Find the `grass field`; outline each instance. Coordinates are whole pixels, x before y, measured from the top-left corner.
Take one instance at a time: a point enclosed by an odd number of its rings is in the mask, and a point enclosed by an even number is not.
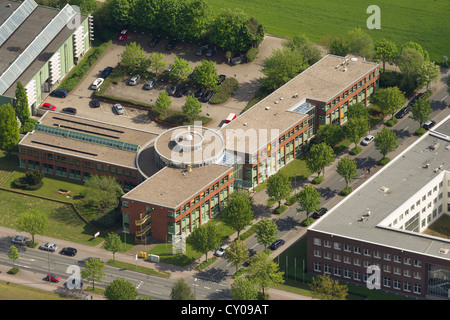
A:
[[[442,55],[450,56],[450,21],[449,17],[450,9],[448,0],[398,0],[394,1],[384,0],[373,1],[363,0],[283,0],[276,1],[264,0],[208,0],[215,13],[222,8],[239,8],[265,25],[267,33],[284,38],[291,38],[298,34],[304,34],[314,41],[319,42],[328,35],[342,35],[353,28],[358,27],[365,30],[375,41],[383,37],[393,41],[399,45],[408,41],[414,41],[420,44],[429,52],[432,59],[436,61],[442,61]],[[369,5],[376,5],[380,8],[381,16],[381,29],[368,30],[366,26],[366,21],[373,13],[366,13]]]

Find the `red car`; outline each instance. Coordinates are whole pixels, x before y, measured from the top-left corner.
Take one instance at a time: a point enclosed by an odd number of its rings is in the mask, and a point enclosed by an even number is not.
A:
[[[130,32],[126,29],[125,29],[119,34],[118,39],[120,41],[124,41],[127,37],[129,33]]]
[[[47,275],[44,279],[45,281],[49,281],[58,283],[60,281],[61,277],[55,274],[47,274]]]
[[[53,105],[49,103],[44,103],[42,106],[43,109],[50,110],[56,110],[56,106]]]

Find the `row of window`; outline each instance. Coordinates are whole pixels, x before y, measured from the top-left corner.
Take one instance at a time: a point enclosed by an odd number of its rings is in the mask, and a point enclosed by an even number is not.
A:
[[[393,255],[389,253],[381,253],[380,251],[372,250],[366,248],[362,249],[358,246],[353,246],[353,248],[347,244],[342,244],[338,242],[333,242],[333,249],[345,252],[349,252],[349,253],[353,251],[354,254],[363,254],[364,256],[371,257],[378,259],[382,259],[386,261],[392,261],[398,263],[402,263],[406,265],[413,265],[420,268],[422,264],[421,260],[414,259],[414,260],[408,257],[403,258],[397,255]],[[313,238],[314,245],[318,246],[322,246],[326,248],[331,248],[332,246],[331,241],[327,240],[323,240],[319,238]]]
[[[364,282],[369,285],[380,285],[380,277],[373,277],[372,279],[373,273],[363,272],[359,270],[354,270],[347,268],[343,268],[339,266],[332,266],[328,264],[323,264],[323,271],[322,268],[322,262],[314,262],[314,271],[318,273],[324,273],[329,275],[333,275],[337,277],[342,277],[345,279]],[[412,293],[420,295],[422,292],[422,288],[421,284],[417,283],[412,283],[408,281],[402,281],[398,279],[387,276],[383,276],[383,287],[387,289],[403,290],[406,293]]]

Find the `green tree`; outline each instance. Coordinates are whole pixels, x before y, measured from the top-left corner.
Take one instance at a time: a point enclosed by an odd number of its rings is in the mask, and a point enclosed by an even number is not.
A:
[[[369,110],[362,102],[350,105],[349,104],[348,111],[348,119],[362,117],[366,119],[367,119],[368,122],[370,117]]]
[[[115,253],[120,251],[122,248],[122,242],[119,235],[111,232],[109,233],[108,233],[106,238],[102,246],[105,249],[113,253],[113,260],[115,260]]]
[[[384,38],[381,39],[375,42],[374,47],[375,55],[375,59],[383,62],[383,71],[385,71],[385,63],[387,62],[392,64],[395,58],[398,54],[398,49],[395,43]]]
[[[324,274],[317,277],[313,277],[313,279],[309,286],[314,296],[312,297],[325,300],[344,300],[348,293],[348,287],[345,285],[340,285],[338,281],[331,279],[329,275]]]
[[[166,69],[166,62],[164,59],[164,55],[161,53],[156,52],[152,52],[149,56],[149,61],[151,70],[155,73],[156,76],[162,71]]]
[[[164,115],[166,116],[167,115],[167,111],[171,106],[172,102],[167,92],[165,91],[160,91],[160,92],[156,101],[155,106],[157,108],[164,111]]]
[[[259,221],[256,225],[256,237],[259,244],[264,245],[265,248],[276,240],[277,240],[278,232],[278,228],[275,222],[272,220],[268,218],[263,218],[263,219]]]
[[[358,176],[357,172],[357,168],[356,161],[352,160],[348,157],[345,157],[338,161],[337,169],[336,169],[338,174],[342,177],[343,177],[346,183],[346,188],[348,188],[348,186],[351,181],[352,180]]]
[[[419,44],[413,41],[408,41],[402,45],[402,49],[406,48],[410,48],[413,49],[418,52],[423,56],[424,60],[428,61],[429,59],[429,53]]]
[[[420,98],[410,108],[411,113],[410,118],[419,123],[419,128],[422,127],[423,123],[428,120],[433,110],[432,111],[431,105],[431,101],[425,98]]]
[[[241,193],[235,193],[231,195],[231,196],[222,214],[223,218],[223,221],[237,232],[237,238],[239,238],[240,231],[242,231],[246,227],[251,224],[254,218],[254,213],[252,209],[251,203],[248,198]]]
[[[15,261],[19,258],[19,254],[18,249],[17,247],[12,245],[9,249],[8,254],[9,260],[10,258],[13,262],[13,267],[15,267]]]
[[[346,36],[347,40],[348,48],[349,52],[360,54],[368,60],[372,60],[374,55],[374,46],[373,41],[369,34],[365,32],[360,28],[356,28],[349,31]]]
[[[82,271],[81,270],[81,275],[82,279],[89,281],[92,281],[92,286],[94,290],[95,288],[95,282],[100,283],[102,282],[105,275],[105,265],[103,262],[96,258],[90,258],[84,262],[84,267]]]
[[[125,68],[129,73],[138,73],[145,72],[149,68],[150,64],[150,60],[147,56],[142,48],[139,43],[134,42],[129,43],[131,44],[126,45],[125,50],[121,54],[121,66]]]
[[[306,218],[308,218],[310,213],[319,210],[321,201],[320,194],[313,186],[309,185],[303,188],[298,194],[298,205],[297,212],[306,212]]]
[[[262,251],[253,256],[250,266],[248,268],[248,276],[250,280],[257,284],[262,291],[262,295],[265,296],[265,289],[271,286],[284,283],[283,277],[284,273],[279,270],[278,264],[274,262],[270,255],[267,251]]]
[[[98,207],[99,211],[103,213],[107,212],[118,207],[120,198],[124,193],[119,183],[115,177],[109,176],[105,176],[93,175],[85,181],[84,186],[85,187],[80,193],[90,205]]]
[[[212,18],[213,17],[212,10],[208,2],[204,0],[186,0],[181,2],[182,7],[180,10],[181,14],[179,14],[179,22],[180,30],[175,31],[175,36],[181,40],[194,40],[199,39],[205,36],[211,26]]]
[[[247,277],[243,277],[241,276],[234,280],[231,286],[231,295],[233,300],[257,300],[258,298],[258,289],[256,285],[252,280]]]
[[[20,139],[19,124],[16,119],[16,115],[14,110],[10,104],[0,105],[0,149],[8,152],[9,158],[11,155],[11,150],[16,147]]]
[[[309,67],[309,66],[306,60],[298,51],[286,49],[277,49],[272,52],[271,56],[267,57],[264,62],[261,72],[266,76],[259,80],[267,90],[272,91],[277,89],[289,81]]]
[[[196,66],[192,74],[194,78],[196,83],[203,86],[207,89],[215,89],[217,85],[219,78],[217,74],[217,69],[216,69],[213,61],[205,60],[204,59],[201,61],[201,65]]]
[[[314,138],[316,144],[324,143],[331,147],[333,147],[340,142],[345,138],[345,136],[343,128],[338,124],[331,123],[333,124],[329,124],[321,125],[318,129]]]
[[[225,257],[226,260],[231,262],[232,265],[236,267],[236,271],[237,271],[239,266],[243,263],[247,261],[249,257],[249,252],[247,249],[246,245],[242,240],[238,239],[234,240],[236,241],[231,242],[231,243],[227,250]]]
[[[360,140],[361,138],[367,134],[368,130],[368,123],[366,119],[361,117],[359,118],[350,118],[345,126],[345,132],[349,140],[355,144],[355,148],[353,149],[357,149],[357,144]]]
[[[205,253],[206,260],[208,260],[207,255],[208,257],[208,252],[217,248],[218,248],[221,242],[221,232],[220,227],[211,222],[210,222],[195,229],[190,235],[188,239],[189,243],[196,251],[200,252]]]
[[[131,282],[126,280],[123,278],[114,279],[110,284],[106,286],[104,294],[107,300],[136,300],[138,293],[135,286]]]
[[[404,95],[399,89],[398,87],[390,87],[386,88],[382,88],[376,91],[373,95],[373,102],[378,106],[379,106],[383,114],[391,114],[391,118],[393,119],[394,115],[397,111],[403,107],[407,100]]]
[[[384,160],[385,157],[386,159],[386,154],[395,150],[398,146],[398,137],[393,131],[386,127],[385,127],[380,131],[378,132],[374,140],[376,150],[377,148],[382,155]]]
[[[159,14],[160,8],[164,5],[164,1],[154,0],[135,0],[135,6],[132,8],[133,12],[134,22],[136,26],[139,26],[139,29],[146,33],[152,33],[158,28],[159,20]]]
[[[431,82],[435,82],[439,81],[440,73],[440,67],[432,61],[424,61],[419,72],[418,82],[421,86],[425,85],[427,90],[429,90],[429,86]]]
[[[308,152],[306,158],[306,165],[309,170],[313,172],[318,172],[318,178],[323,171],[323,178],[325,174],[325,167],[329,165],[334,161],[335,157],[334,151],[330,146],[323,142],[322,143],[313,145]]]
[[[19,80],[17,83],[17,88],[15,92],[15,96],[14,109],[15,113],[21,124],[23,126],[30,116],[30,112],[28,104],[28,100],[25,89],[21,82]]]
[[[170,78],[176,81],[180,82],[184,82],[187,78],[190,73],[191,73],[192,69],[189,63],[189,62],[182,58],[174,57],[174,61],[171,65]]]
[[[35,243],[34,238],[36,234],[43,234],[47,231],[48,227],[48,216],[40,211],[36,209],[32,209],[28,211],[21,214],[18,219],[16,227],[17,231],[21,231],[26,232],[30,234],[32,238],[32,242]]]
[[[191,119],[196,117],[202,110],[202,106],[200,102],[195,97],[192,93],[191,95],[190,94],[186,99],[186,101],[182,108],[183,113]]]
[[[329,40],[329,44],[327,45],[329,53],[335,55],[344,57],[349,53],[349,49],[348,44],[344,38],[345,37],[340,36],[338,37],[333,37]]]
[[[288,41],[283,43],[283,46],[295,51],[298,51],[307,61],[309,65],[311,65],[318,61],[322,57],[320,50],[316,44],[309,40],[307,36],[303,35],[295,35],[292,39]]]
[[[133,12],[132,8],[134,7],[135,0],[110,0],[111,9],[110,7],[111,12],[109,18],[111,20],[112,26],[115,26],[117,28],[122,28],[130,24],[130,22],[134,22],[133,16]]]
[[[409,87],[414,88],[417,86],[417,82],[420,75],[420,71],[425,59],[422,53],[410,47],[404,47],[399,54],[396,59],[396,64],[399,68],[401,72],[404,76],[404,80]]]
[[[171,300],[195,300],[195,296],[194,295],[191,291],[191,289],[188,285],[184,279],[180,279],[176,280],[172,287],[170,295]]]
[[[278,202],[278,208],[281,204],[281,201],[285,199],[290,195],[292,191],[290,179],[286,176],[280,172],[279,172],[269,177],[267,181],[267,185],[266,192],[270,199]]]

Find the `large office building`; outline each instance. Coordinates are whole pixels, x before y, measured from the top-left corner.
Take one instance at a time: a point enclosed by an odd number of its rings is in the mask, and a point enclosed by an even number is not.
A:
[[[78,13],[73,6],[65,5],[61,10],[38,6],[34,0],[26,0],[20,2],[5,0],[0,0],[0,105],[8,103],[14,104],[15,94],[18,80],[22,83],[26,91],[31,115],[35,114],[37,109],[48,94],[54,89],[90,48],[90,41],[92,26],[91,17]]]
[[[450,298],[450,240],[428,232],[431,225],[438,226],[447,219],[450,212],[450,115],[398,156],[311,226],[307,231],[308,253],[308,272],[315,274],[327,274],[338,280],[379,289],[419,299],[428,298]]]
[[[50,112],[43,116],[33,132],[26,135],[19,144],[20,167],[38,169],[48,173],[80,180],[84,180],[92,174],[115,176],[127,192],[122,198],[123,230],[134,235],[136,242],[143,243],[149,238],[162,241],[172,241],[178,237],[187,235],[223,210],[231,194],[238,188],[249,189],[255,187],[303,152],[308,141],[315,133],[318,125],[333,123],[344,124],[347,120],[347,106],[357,102],[367,104],[368,99],[377,86],[379,64],[368,62],[358,56],[339,57],[329,54],[218,131],[197,125],[172,128],[158,135],[73,116]]]

